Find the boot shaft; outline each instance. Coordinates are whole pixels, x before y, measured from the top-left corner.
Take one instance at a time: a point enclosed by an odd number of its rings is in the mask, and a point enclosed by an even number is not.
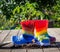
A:
[[[27,21],[20,22],[22,27],[22,32],[26,34],[29,34],[34,35],[34,20],[25,20]]]
[[[40,36],[38,35],[45,33],[43,32],[47,32],[48,24],[48,20],[28,20],[21,22],[21,24],[23,33],[30,34],[37,36]]]
[[[34,33],[37,38],[39,36],[47,33],[48,24],[48,20],[36,20],[35,22]]]

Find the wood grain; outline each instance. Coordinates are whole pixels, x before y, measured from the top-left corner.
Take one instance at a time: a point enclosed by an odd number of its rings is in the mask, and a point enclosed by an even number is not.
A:
[[[58,35],[56,31],[57,31],[57,28],[52,28],[48,29],[48,34],[51,36],[55,37],[57,42],[58,38]],[[57,44],[54,44],[54,46],[47,48],[42,49],[45,51],[43,52],[60,52],[59,48],[55,45]]]
[[[1,34],[3,30],[0,30],[0,32]]]
[[[10,33],[10,30],[5,30],[1,33],[0,34],[0,44],[4,41],[5,37]]]
[[[0,49],[0,52],[10,52],[10,49],[6,50],[8,49]]]
[[[59,48],[46,48],[45,47],[44,52],[60,52],[58,49]]]
[[[28,49],[28,52],[43,52],[43,50],[41,49]]]
[[[55,36],[57,40],[56,41],[56,45],[60,51],[60,28],[55,28],[57,29],[53,31],[55,31]]]
[[[12,40],[12,36],[14,36],[18,34],[19,30],[11,30],[11,31],[8,36],[4,39],[3,43],[10,43],[2,47],[8,47],[13,46]]]
[[[12,49],[12,51],[10,52],[26,52],[26,49]]]

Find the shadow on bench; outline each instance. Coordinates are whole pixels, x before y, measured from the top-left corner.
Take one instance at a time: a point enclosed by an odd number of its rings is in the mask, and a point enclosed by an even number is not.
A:
[[[5,45],[11,44],[9,43],[2,44],[0,45],[0,49],[25,49],[28,48],[28,49],[41,49],[41,48],[60,48],[60,42],[55,42],[54,44],[52,44],[50,46],[39,46],[39,45],[37,45],[36,44],[34,45],[35,44],[21,45],[21,46],[16,46],[16,47],[14,45],[13,46],[7,47]],[[5,47],[4,47],[5,46]]]

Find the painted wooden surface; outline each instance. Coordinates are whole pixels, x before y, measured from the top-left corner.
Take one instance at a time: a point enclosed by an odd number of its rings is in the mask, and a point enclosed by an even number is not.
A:
[[[18,47],[14,47],[12,42],[11,41],[11,37],[15,35],[19,35],[18,36],[22,34],[22,31],[20,30],[0,30],[0,52],[60,52],[60,28],[48,28],[48,34],[52,36],[56,37],[56,43],[52,44],[51,46],[45,47],[27,47],[25,46],[24,48]]]

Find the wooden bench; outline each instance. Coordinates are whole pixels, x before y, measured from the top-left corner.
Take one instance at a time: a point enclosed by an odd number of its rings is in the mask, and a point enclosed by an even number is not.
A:
[[[21,46],[17,47],[14,47],[11,41],[11,37],[14,35],[18,35],[22,34],[21,30],[0,30],[0,52],[60,52],[60,28],[48,28],[48,31],[49,35],[56,37],[57,41],[56,39],[56,43],[52,44],[52,45],[47,47],[33,46],[29,46],[19,47]]]

